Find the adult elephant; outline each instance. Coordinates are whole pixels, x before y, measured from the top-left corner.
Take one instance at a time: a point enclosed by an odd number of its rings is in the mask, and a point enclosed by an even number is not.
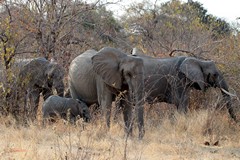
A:
[[[228,85],[223,76],[216,66],[214,62],[209,60],[202,60],[191,57],[187,57],[181,56],[182,57],[160,58],[155,58],[148,56],[144,55],[133,50],[133,55],[142,59],[144,63],[145,82],[146,100],[148,103],[161,102],[171,103],[176,105],[178,111],[186,113],[188,109],[189,101],[189,92],[191,88],[204,91],[210,87],[216,87],[220,88],[224,99],[226,101],[229,114],[236,121],[236,116],[231,105],[231,98],[228,92]]]
[[[111,104],[117,94],[122,93],[126,90],[126,92],[123,104],[123,113],[125,125],[125,130],[128,134],[132,134],[132,125],[133,119],[132,115],[133,103],[135,106],[135,111],[138,124],[139,132],[139,138],[141,139],[144,135],[143,103],[144,93],[144,83],[143,64],[142,60],[131,55],[128,55],[117,49],[108,47],[106,47],[98,51],[92,50],[88,50],[82,54],[77,57],[71,62],[69,70],[69,83],[71,95],[73,99],[79,99],[83,101],[88,105],[96,103],[101,106],[105,115],[107,126],[110,127]]]
[[[64,71],[62,67],[58,64],[55,62],[51,62],[42,57],[38,57],[40,58],[36,58],[28,60],[20,61],[15,64],[16,66],[20,67],[18,77],[18,84],[20,85],[21,91],[22,91],[26,93],[25,100],[25,108],[26,106],[26,102],[29,97],[30,101],[30,107],[27,108],[28,112],[29,113],[31,118],[35,119],[36,118],[39,101],[40,96],[41,92],[45,101],[49,96],[53,94],[53,90],[56,89],[56,91],[59,96],[63,96],[64,94],[64,85],[63,81],[64,75]]]

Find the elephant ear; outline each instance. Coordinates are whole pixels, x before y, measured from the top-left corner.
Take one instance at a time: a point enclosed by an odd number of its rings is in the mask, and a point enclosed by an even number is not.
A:
[[[117,89],[121,89],[122,83],[122,74],[120,70],[119,71],[119,66],[121,59],[127,56],[126,54],[117,49],[108,47],[104,47],[106,48],[101,49],[96,55],[92,57],[93,70],[101,77],[106,84]]]
[[[59,80],[60,82],[63,77],[64,76],[60,75],[61,73],[60,69],[61,69],[59,65],[57,64],[59,63],[53,62],[49,62],[47,66],[46,73],[48,82],[53,83],[54,81],[58,81]]]
[[[62,72],[63,72],[63,70],[61,66],[55,61],[54,62],[51,58],[51,61],[48,61],[48,64],[46,72],[49,77],[53,77],[55,73],[58,74]]]
[[[186,58],[182,63],[179,68],[182,73],[186,75],[185,76],[193,82],[197,83],[201,89],[202,90],[204,90],[204,76],[202,72],[202,70],[198,61],[199,60],[197,60],[193,58]]]

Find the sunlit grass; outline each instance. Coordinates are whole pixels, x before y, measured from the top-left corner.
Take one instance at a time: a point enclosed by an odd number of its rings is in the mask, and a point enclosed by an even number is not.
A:
[[[38,124],[33,124],[28,127],[13,127],[16,125],[9,125],[9,121],[13,121],[11,117],[1,117],[0,134],[0,155],[1,159],[66,159],[123,159],[126,152],[126,159],[141,159],[145,160],[151,159],[155,160],[164,159],[236,159],[240,158],[240,130],[239,126],[230,120],[226,112],[214,112],[210,110],[202,110],[192,111],[186,115],[175,113],[174,118],[170,116],[172,111],[169,110],[172,106],[165,104],[156,104],[148,111],[149,106],[146,106],[145,123],[146,133],[142,141],[139,141],[137,137],[137,128],[135,127],[133,136],[126,140],[124,134],[123,121],[120,113],[116,122],[112,122],[110,130],[107,129],[104,122],[100,116],[93,119],[91,123],[86,124],[79,120],[76,126],[69,125],[61,120],[52,125],[48,125],[44,127]]]

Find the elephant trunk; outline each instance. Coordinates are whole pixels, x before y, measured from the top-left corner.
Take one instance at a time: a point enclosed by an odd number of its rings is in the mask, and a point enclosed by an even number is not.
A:
[[[61,97],[64,97],[64,85],[63,81],[60,81],[54,84],[53,85],[57,92],[57,95]]]
[[[136,75],[136,80],[134,84],[133,82],[133,102],[135,105],[135,113],[137,118],[137,122],[139,130],[139,139],[142,139],[144,135],[145,131],[144,130],[144,99],[144,82],[143,77],[142,75],[138,75],[137,77]]]
[[[231,117],[234,121],[237,121],[236,115],[232,106],[231,97],[229,93],[228,95],[229,89],[228,91],[228,86],[226,82],[223,78],[221,78],[218,85],[220,86],[218,86],[221,90],[221,92],[223,96],[223,98],[226,103],[228,111]]]

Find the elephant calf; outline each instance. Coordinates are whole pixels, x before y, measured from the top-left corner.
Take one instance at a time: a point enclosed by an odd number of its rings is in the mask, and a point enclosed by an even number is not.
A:
[[[44,119],[51,118],[58,116],[66,120],[67,119],[69,118],[70,122],[74,124],[76,121],[77,116],[79,116],[84,119],[85,122],[88,122],[90,119],[90,113],[88,108],[86,104],[83,102],[77,99],[70,98],[66,98],[55,95],[51,95],[53,96],[48,97],[44,103],[43,104],[42,110],[43,116]]]

